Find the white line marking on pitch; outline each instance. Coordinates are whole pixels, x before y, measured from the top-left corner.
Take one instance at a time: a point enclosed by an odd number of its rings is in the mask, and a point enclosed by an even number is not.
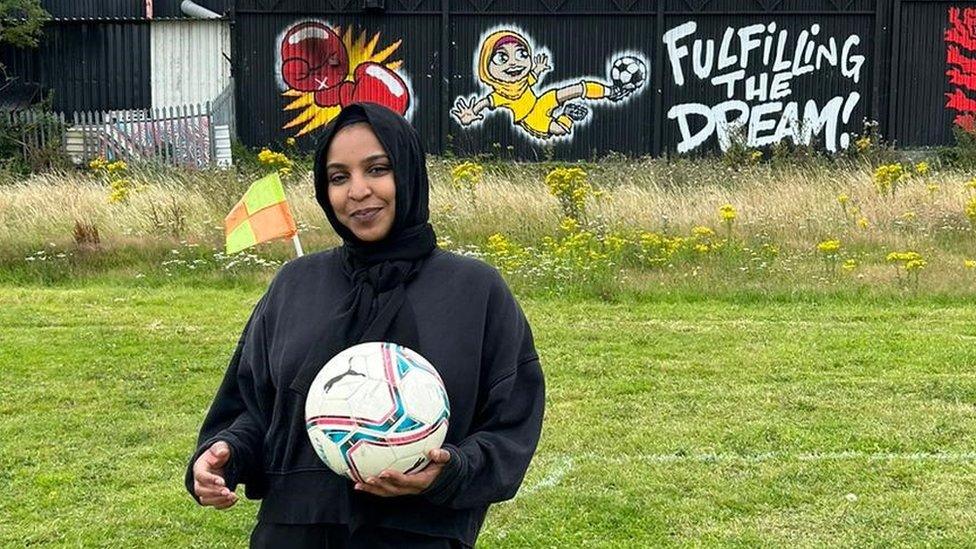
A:
[[[755,454],[712,453],[692,454],[626,454],[614,456],[583,452],[573,455],[562,453],[540,455],[541,460],[554,463],[542,479],[519,490],[516,498],[532,495],[542,490],[556,486],[575,468],[575,464],[579,461],[620,465],[637,462],[653,464],[734,462],[739,463],[759,463],[777,461],[817,462],[822,461],[907,461],[976,462],[976,452],[878,452],[844,451],[838,452],[799,453],[774,452]]]
[[[531,495],[541,490],[552,487],[558,484],[575,466],[574,458],[563,455],[544,477],[537,483],[528,486],[518,492],[515,498],[522,497]]]
[[[677,463],[686,462],[693,463],[736,462],[757,463],[771,461],[852,461],[856,460],[877,461],[932,461],[963,462],[976,461],[976,452],[878,452],[845,451],[841,452],[811,452],[805,453],[771,452],[755,454],[715,453],[687,454],[623,454],[618,456],[597,454],[589,452],[571,455],[575,459],[613,464],[640,462],[649,463]],[[569,454],[553,454],[555,458],[569,457]]]

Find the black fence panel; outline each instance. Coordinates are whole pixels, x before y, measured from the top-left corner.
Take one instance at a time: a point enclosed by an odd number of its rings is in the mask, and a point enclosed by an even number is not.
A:
[[[654,94],[648,82],[654,54],[654,26],[641,17],[561,15],[556,25],[548,15],[510,16],[465,15],[452,17],[452,84],[449,104],[436,107],[432,116],[450,115],[450,132],[454,151],[466,155],[486,151],[534,159],[547,155],[546,146],[556,158],[586,158],[602,152],[614,151],[637,155],[652,153]],[[614,71],[621,79],[621,68],[634,90],[624,90],[611,101]],[[526,79],[520,85],[505,81],[507,72]]]
[[[7,75],[26,83],[34,83],[53,93],[53,108],[58,111],[131,109],[149,107],[151,103],[150,34],[148,23],[128,21],[88,21],[59,22],[47,24],[37,49],[23,49],[6,46],[0,49],[0,63],[6,66]]]
[[[900,145],[911,146],[952,143],[952,127],[957,124],[973,130],[976,113],[976,26],[976,2],[897,1],[898,27],[902,29],[895,40],[895,71],[892,81],[893,109],[891,113],[890,131]]]
[[[420,130],[430,152],[494,153],[515,158],[588,158],[616,151],[633,155],[701,153],[727,148],[736,138],[757,147],[783,142],[810,143],[833,152],[852,145],[867,119],[879,121],[883,135],[909,147],[951,144],[954,126],[976,127],[976,0],[199,0],[200,5],[233,18],[233,62],[239,137],[248,145],[265,145],[295,138],[305,150],[342,105],[361,99],[379,102],[406,114]],[[8,74],[54,89],[56,106],[62,110],[134,108],[150,106],[149,23],[135,19],[119,23],[62,21],[51,25],[39,51],[0,49]],[[146,0],[47,1],[46,6],[58,17],[140,17]],[[179,0],[153,0],[155,18],[180,17]]]
[[[55,19],[79,19],[110,18],[123,18],[128,19],[145,17],[146,0],[41,0],[41,5]]]
[[[435,113],[440,103],[440,17],[428,15],[406,15],[396,18],[372,16],[352,17],[340,14],[299,17],[287,14],[257,15],[237,13],[233,63],[238,94],[238,132],[249,145],[264,145],[294,137],[302,148],[312,148],[319,131],[346,104],[353,101],[370,101],[382,103],[411,119],[425,140],[427,148],[436,151],[443,138],[438,118],[428,113]]]
[[[863,120],[869,116],[872,96],[873,33],[864,31],[872,28],[873,16],[844,14],[765,16],[750,15],[668,16],[663,40],[665,52],[664,87],[664,143],[667,151],[680,153],[729,147],[736,141],[751,147],[767,146],[788,139],[795,143],[814,144],[833,152],[846,148],[863,128]]]
[[[182,0],[153,0],[153,19],[176,18],[181,18],[186,17],[181,10]],[[234,0],[193,0],[196,4],[209,10],[219,15],[223,15],[231,11],[234,6]]]

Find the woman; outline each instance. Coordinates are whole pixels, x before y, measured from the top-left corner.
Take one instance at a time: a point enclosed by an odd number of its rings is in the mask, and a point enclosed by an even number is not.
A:
[[[325,130],[315,156],[315,196],[344,245],[300,258],[284,265],[254,309],[203,426],[186,474],[186,487],[201,504],[225,509],[236,502],[235,486],[243,482],[248,498],[263,500],[251,538],[251,547],[473,547],[489,504],[515,495],[538,441],[543,413],[544,380],[528,323],[500,275],[487,264],[438,249],[428,218],[428,179],[419,135],[403,118],[381,106],[366,103],[347,106]],[[321,366],[343,349],[363,341],[391,341],[418,351],[439,370],[451,403],[450,425],[443,448],[430,451],[431,465],[416,474],[385,473],[356,485],[328,470],[314,452],[304,426],[305,393]]]

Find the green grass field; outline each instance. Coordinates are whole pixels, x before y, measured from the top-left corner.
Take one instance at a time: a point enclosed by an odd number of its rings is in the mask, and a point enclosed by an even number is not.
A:
[[[535,332],[548,383],[547,417],[539,451],[517,499],[493,507],[480,539],[484,547],[647,547],[665,545],[969,545],[976,536],[976,326],[971,303],[896,297],[868,300],[827,294],[800,299],[646,297],[625,303],[533,298],[521,300]],[[156,284],[98,279],[56,287],[0,285],[0,542],[0,546],[237,547],[245,545],[258,506],[245,500],[224,513],[198,507],[182,489],[182,475],[199,427],[249,310],[263,289],[259,286]]]

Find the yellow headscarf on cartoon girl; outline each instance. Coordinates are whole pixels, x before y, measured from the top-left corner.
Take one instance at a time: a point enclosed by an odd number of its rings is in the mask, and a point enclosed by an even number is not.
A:
[[[496,79],[490,75],[488,69],[495,47],[499,41],[505,38],[512,38],[525,46],[526,50],[531,51],[526,39],[516,32],[505,30],[492,33],[483,41],[479,56],[478,72],[480,80],[491,87],[493,91],[511,100],[519,99],[537,79],[531,72],[516,82],[504,82]]]

